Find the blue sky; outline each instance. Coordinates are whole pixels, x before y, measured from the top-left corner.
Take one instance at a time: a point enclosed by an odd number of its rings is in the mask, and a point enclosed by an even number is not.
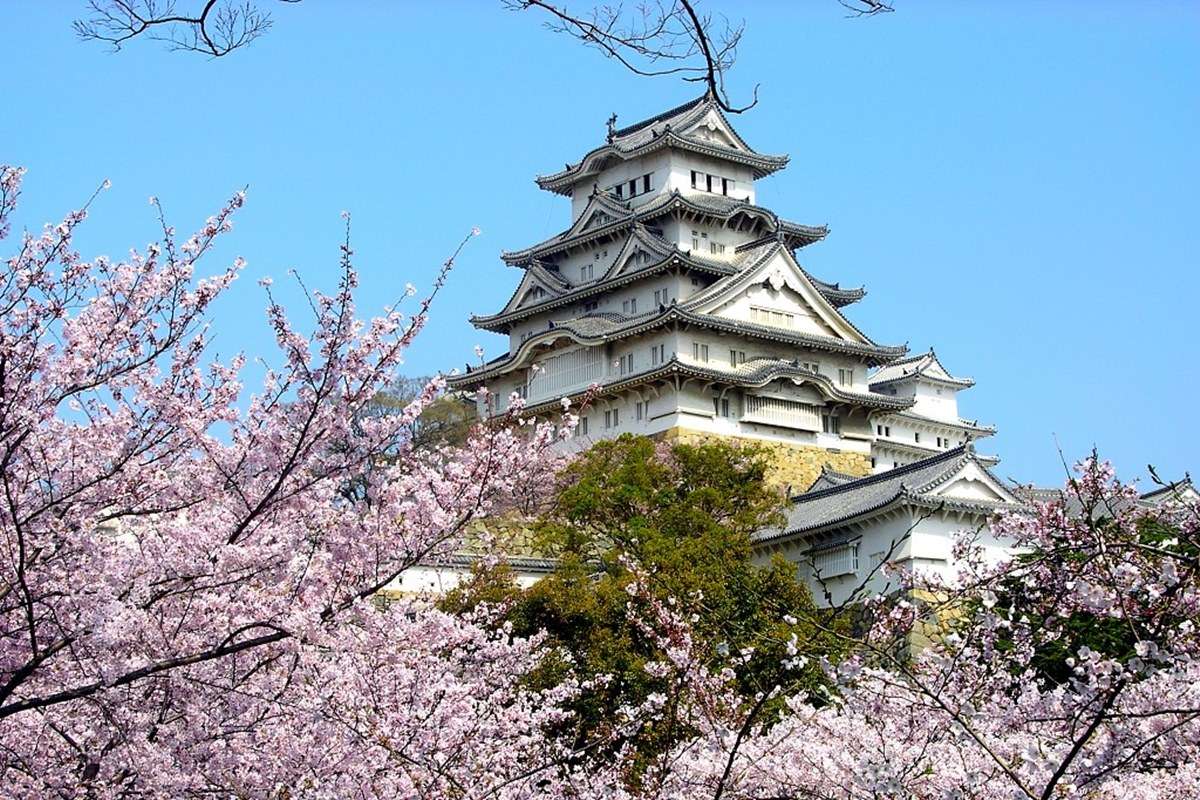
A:
[[[1050,483],[1063,475],[1057,447],[1071,460],[1097,445],[1130,478],[1152,463],[1171,476],[1196,466],[1200,432],[1191,403],[1200,393],[1195,365],[1200,223],[1200,5],[1183,2],[945,2],[896,0],[896,14],[851,21],[834,0],[707,4],[747,22],[747,35],[730,83],[739,98],[760,82],[760,105],[733,122],[756,150],[791,154],[790,168],[760,183],[759,201],[796,222],[831,225],[829,239],[802,252],[803,263],[819,277],[870,291],[849,315],[877,341],[935,348],[949,369],[979,381],[962,399],[962,412],[1000,427],[986,449],[1002,455],[1002,476]],[[5,111],[0,117],[0,160],[29,167],[19,224],[36,227],[80,203],[105,178],[111,179],[79,242],[84,255],[119,254],[154,238],[155,221],[146,197],[157,194],[181,231],[196,226],[235,189],[249,184],[249,202],[210,270],[240,253],[250,262],[244,277],[214,311],[219,352],[271,353],[258,277],[270,275],[280,287],[293,266],[310,286],[333,286],[343,208],[352,211],[362,313],[373,313],[411,282],[423,287],[463,233],[480,226],[407,365],[413,375],[463,365],[479,342],[495,355],[502,341],[468,326],[466,316],[500,308],[519,276],[496,257],[554,234],[569,223],[568,202],[533,186],[533,175],[556,170],[602,141],[605,119],[615,110],[625,125],[691,98],[697,89],[674,80],[635,78],[593,52],[543,30],[537,16],[502,11],[497,3],[310,2],[275,7],[276,28],[251,48],[219,60],[166,52],[155,42],[135,42],[119,55],[73,38],[69,24],[83,1],[0,4]]]

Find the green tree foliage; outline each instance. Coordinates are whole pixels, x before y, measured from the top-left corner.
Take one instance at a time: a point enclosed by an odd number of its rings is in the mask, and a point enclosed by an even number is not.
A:
[[[713,665],[734,667],[746,697],[777,684],[823,697],[826,686],[819,658],[836,656],[842,641],[828,630],[806,587],[797,578],[794,566],[780,558],[760,565],[751,554],[751,533],[778,520],[782,498],[763,484],[769,457],[760,449],[723,443],[693,445],[657,443],[649,438],[627,435],[597,444],[566,470],[552,508],[535,523],[531,538],[541,552],[558,558],[556,571],[525,591],[514,590],[503,574],[479,574],[468,588],[445,599],[446,608],[461,609],[482,601],[507,603],[506,619],[518,636],[545,630],[570,658],[544,664],[535,680],[552,684],[570,670],[585,678],[612,676],[583,695],[576,705],[577,719],[568,734],[583,744],[596,732],[614,723],[617,710],[667,688],[645,671],[645,663],[662,655],[627,619],[629,559],[645,573],[660,599],[674,598],[680,607],[696,614],[694,632],[712,654]],[[673,725],[669,707],[657,729],[639,736],[638,745],[648,757],[687,733]],[[805,666],[784,668],[782,662],[797,655]]]

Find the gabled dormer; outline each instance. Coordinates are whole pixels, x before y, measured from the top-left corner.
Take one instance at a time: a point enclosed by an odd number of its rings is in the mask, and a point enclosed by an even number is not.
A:
[[[777,328],[865,345],[875,345],[868,337],[848,320],[824,295],[797,262],[789,248],[779,241],[771,241],[743,254],[738,273],[718,281],[688,300],[688,310],[724,318],[758,327]]]
[[[975,385],[973,379],[955,377],[943,366],[931,347],[928,352],[893,362],[881,368],[868,379],[872,391],[899,397],[909,397],[914,399],[913,413],[935,420],[956,423],[960,422],[957,401],[957,392]]]

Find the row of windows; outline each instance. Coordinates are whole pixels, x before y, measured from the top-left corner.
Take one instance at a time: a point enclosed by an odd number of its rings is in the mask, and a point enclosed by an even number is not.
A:
[[[652,177],[653,173],[648,173],[638,178],[630,179],[629,181],[619,183],[612,187],[612,191],[618,199],[632,198],[652,191]]]
[[[669,289],[654,290],[654,297],[653,301],[656,308],[661,305],[669,305],[671,301]],[[632,298],[628,298],[622,301],[622,313],[629,315],[636,314],[638,308],[637,297]],[[589,301],[584,303],[582,312],[587,313],[598,310],[599,305],[599,301]]]
[[[750,317],[752,322],[776,327],[791,328],[795,328],[795,314],[759,307],[752,306],[750,309]]]
[[[692,252],[698,252],[703,251],[706,246],[710,254],[717,255],[723,255],[726,251],[726,244],[715,241],[710,241],[707,232],[692,230]]]
[[[691,187],[695,189],[728,196],[736,187],[735,180],[720,176],[692,170],[691,175]]]
[[[604,411],[604,430],[610,430],[620,427],[621,421],[619,408],[612,408]],[[637,401],[634,406],[635,420],[642,421],[649,419],[650,414],[649,401]],[[589,432],[589,417],[583,416],[579,420],[574,433],[575,436],[587,436]]]
[[[948,437],[944,437],[938,436],[936,440],[938,448],[946,449],[952,447],[962,445],[962,440],[958,440],[956,444]],[[877,430],[876,432],[878,436],[891,437],[891,430],[889,425],[877,425]],[[914,443],[921,443],[921,432],[913,432],[913,439]]]
[[[714,417],[729,418],[736,414],[736,399],[717,394],[713,396]],[[823,433],[837,435],[841,433],[840,417],[835,414],[827,413],[822,413],[821,417]],[[612,408],[604,411],[604,427],[606,431],[620,427],[620,408]],[[649,401],[639,401],[634,404],[635,421],[643,421],[649,419],[650,415],[649,406]],[[575,436],[586,436],[588,432],[588,417],[581,417],[575,432]],[[874,466],[874,457],[871,464]]]

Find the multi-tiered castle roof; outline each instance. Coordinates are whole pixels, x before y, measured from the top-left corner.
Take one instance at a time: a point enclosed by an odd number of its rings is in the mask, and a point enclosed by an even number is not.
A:
[[[847,317],[844,310],[864,297],[865,291],[818,279],[801,262],[799,252],[827,236],[828,227],[792,222],[756,203],[756,182],[787,166],[787,156],[759,154],[744,141],[711,97],[705,96],[620,130],[611,121],[605,143],[555,173],[536,178],[539,187],[571,198],[572,224],[544,242],[501,254],[504,262],[523,271],[518,286],[502,309],[470,320],[476,327],[509,335],[509,351],[452,379],[457,389],[487,387],[499,401],[480,410],[499,414],[516,395],[535,413],[557,406],[563,397],[577,399],[598,383],[601,392],[580,426],[583,439],[629,432],[752,438],[784,445],[800,455],[810,483],[824,464],[856,475],[885,469],[958,446],[993,431],[958,417],[956,393],[972,383],[952,376],[931,352],[908,358],[906,346],[877,343]]]

